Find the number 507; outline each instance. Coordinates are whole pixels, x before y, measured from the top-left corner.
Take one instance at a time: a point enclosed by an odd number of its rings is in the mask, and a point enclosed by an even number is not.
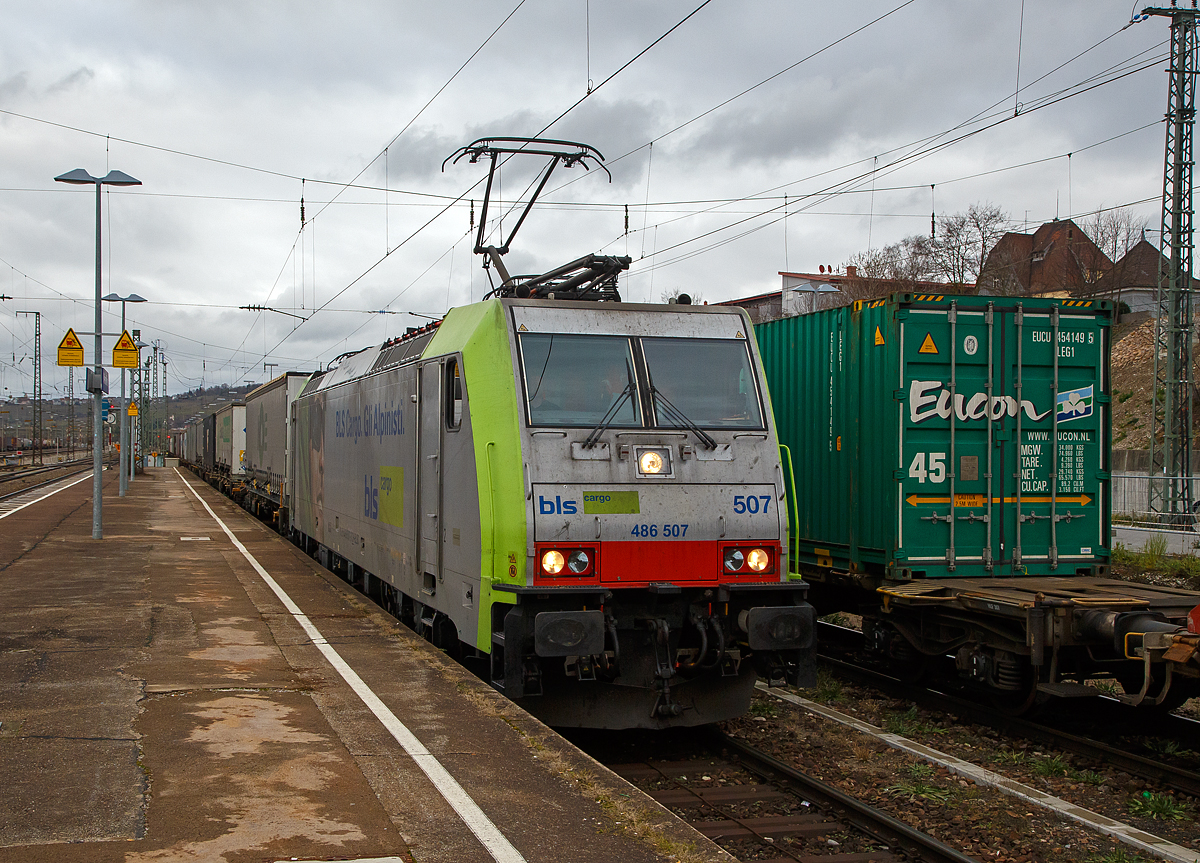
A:
[[[733,499],[733,511],[738,514],[751,513],[749,514],[767,513],[771,499],[770,495],[751,496],[739,495],[735,495]]]

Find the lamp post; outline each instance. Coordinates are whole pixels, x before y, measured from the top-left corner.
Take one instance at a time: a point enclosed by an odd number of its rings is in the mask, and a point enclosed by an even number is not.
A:
[[[118,416],[120,449],[119,456],[119,496],[126,496],[128,485],[133,476],[132,469],[132,461],[129,457],[129,420],[126,407],[126,368],[121,368],[121,391],[120,412]],[[137,303],[148,302],[145,298],[133,293],[125,297],[121,297],[114,292],[102,297],[103,302],[121,302],[121,332],[124,333],[126,328],[126,303]]]
[[[102,402],[104,387],[103,380],[104,376],[102,348],[101,287],[101,187],[105,185],[118,186],[142,185],[140,181],[120,171],[110,171],[102,178],[93,177],[86,170],[79,168],[54,178],[58,182],[81,185],[94,184],[96,192],[95,301],[94,376],[89,389],[93,395],[93,524],[92,533],[93,539],[102,539],[102,457],[103,453]]]

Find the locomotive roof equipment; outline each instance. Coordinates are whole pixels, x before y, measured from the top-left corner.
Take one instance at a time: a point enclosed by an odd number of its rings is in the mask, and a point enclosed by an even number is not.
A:
[[[603,164],[603,155],[589,145],[564,140],[514,137],[480,138],[458,150],[442,163],[443,172],[447,163],[456,163],[466,156],[472,165],[484,157],[489,158],[489,170],[476,238],[474,252],[483,256],[484,270],[494,266],[501,277],[501,284],[487,296],[530,298],[620,301],[617,285],[617,275],[628,268],[632,260],[629,256],[587,255],[540,275],[510,275],[502,259],[556,167],[560,164],[567,168],[579,165],[590,171],[589,162],[604,170],[611,183],[611,174]],[[520,215],[506,239],[501,232],[499,245],[485,244],[487,218],[494,181],[498,168],[506,161],[498,159],[502,154],[508,157],[521,154],[546,156],[550,158],[535,189],[524,205]]]

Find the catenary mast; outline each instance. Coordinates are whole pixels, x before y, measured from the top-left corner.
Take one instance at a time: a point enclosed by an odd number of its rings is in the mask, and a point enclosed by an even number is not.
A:
[[[1171,47],[1162,210],[1161,251],[1165,262],[1158,271],[1154,363],[1155,387],[1153,397],[1149,510],[1162,514],[1169,521],[1182,521],[1192,510],[1191,474],[1193,366],[1192,362],[1193,312],[1191,287],[1193,244],[1192,182],[1195,73],[1197,68],[1197,16],[1196,0],[1189,7],[1148,7],[1142,10],[1141,19],[1154,15],[1171,18]]]

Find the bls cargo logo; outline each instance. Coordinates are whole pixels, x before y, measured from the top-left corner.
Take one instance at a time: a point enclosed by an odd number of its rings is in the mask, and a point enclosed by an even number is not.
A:
[[[543,515],[566,514],[577,514],[577,502],[572,500],[562,500],[561,496],[556,495],[552,501],[540,495],[539,494],[538,499],[539,513]]]
[[[1060,393],[1057,396],[1057,408],[1056,419],[1060,423],[1091,416],[1093,412],[1093,385]]]

